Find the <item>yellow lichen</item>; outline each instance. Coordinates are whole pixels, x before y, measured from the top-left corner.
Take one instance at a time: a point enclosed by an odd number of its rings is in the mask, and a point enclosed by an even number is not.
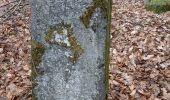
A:
[[[70,60],[74,63],[77,61],[80,56],[81,54],[82,56],[83,50],[79,44],[77,42],[75,37],[73,36],[72,31],[69,31],[68,34],[69,41],[71,45],[71,48],[73,53],[73,57],[70,57]],[[71,30],[72,30],[72,29],[71,28]]]
[[[63,22],[59,24],[50,28],[47,32],[47,33],[45,37],[46,42],[52,44],[57,44],[67,48],[71,48],[72,52],[72,56],[69,57],[69,60],[73,63],[75,63],[83,52],[83,50],[79,44],[78,44],[76,39],[73,35],[73,29],[71,28],[71,24],[64,24]],[[55,35],[58,34],[62,36],[66,35],[66,38],[68,38],[68,41],[70,45],[67,45],[69,44],[62,41],[58,42],[60,41],[55,41]],[[67,30],[67,33],[64,32],[64,30]]]

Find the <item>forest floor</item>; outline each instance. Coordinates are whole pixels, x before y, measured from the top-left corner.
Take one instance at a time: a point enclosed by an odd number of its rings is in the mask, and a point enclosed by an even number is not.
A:
[[[159,15],[145,9],[143,0],[113,0],[112,18],[111,39],[112,37],[111,44],[110,54],[111,60],[110,65],[109,70],[110,68],[109,81],[109,94],[108,99],[111,100],[170,100],[170,12],[163,13]]]
[[[31,74],[30,61],[30,52],[31,48],[30,41],[31,39],[29,30],[30,18],[31,13],[29,3],[28,5],[28,0],[0,0],[0,100],[21,100],[21,98],[26,97],[30,97],[32,84],[30,78]],[[29,100],[29,98],[25,99]]]

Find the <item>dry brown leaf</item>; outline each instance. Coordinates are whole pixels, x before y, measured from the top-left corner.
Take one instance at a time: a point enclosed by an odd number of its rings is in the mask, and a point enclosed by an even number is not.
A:
[[[28,65],[24,65],[23,68],[26,72],[27,71],[30,69]]]
[[[136,93],[136,89],[135,89],[129,94],[132,96],[134,96]]]

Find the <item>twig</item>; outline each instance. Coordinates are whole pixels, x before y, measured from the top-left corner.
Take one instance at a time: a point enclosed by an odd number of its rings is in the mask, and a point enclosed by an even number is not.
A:
[[[20,0],[18,4],[11,7],[8,11],[4,13],[2,16],[0,16],[1,17],[5,16],[6,14],[10,13],[10,15],[7,16],[4,20],[2,20],[0,23],[2,23],[6,20],[15,12],[15,10],[18,9],[20,4],[21,4],[22,0]],[[11,12],[11,10],[13,11]],[[14,8],[14,9],[13,8]],[[12,9],[13,9],[13,10]],[[10,12],[11,12],[11,13]]]
[[[170,57],[165,60],[159,63],[160,64],[162,64],[169,60],[170,60]]]
[[[14,42],[10,42],[0,41],[0,44],[4,44],[11,43],[16,43]]]
[[[10,2],[7,4],[1,5],[0,8],[1,8],[10,4],[13,3],[17,2],[17,0]]]
[[[0,21],[0,24],[4,24],[2,23],[4,22],[8,19],[9,19],[10,16],[6,18],[2,21]],[[25,4],[23,5],[18,9],[21,9],[30,4]]]
[[[8,11],[7,11],[2,15],[0,17],[3,17],[4,16],[12,10],[16,5],[14,5],[10,8],[9,9]]]

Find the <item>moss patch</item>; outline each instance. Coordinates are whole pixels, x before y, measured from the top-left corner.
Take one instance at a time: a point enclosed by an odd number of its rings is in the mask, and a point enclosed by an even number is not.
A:
[[[108,0],[107,13],[108,14],[107,19],[108,22],[107,27],[107,35],[105,43],[105,51],[106,49],[105,53],[106,51],[105,57],[106,61],[105,62],[105,88],[106,90],[105,89],[106,94],[106,96],[105,100],[108,100],[108,96],[107,95],[108,95],[109,87],[109,71],[110,57],[110,37],[111,23],[112,15],[111,17],[112,9],[112,0]]]
[[[145,4],[146,9],[151,11],[155,11],[154,12],[159,14],[160,13],[168,11],[170,11],[170,0],[151,0],[151,1]]]
[[[53,31],[55,30],[51,29],[48,31],[48,34],[46,34],[45,39],[46,42],[52,42],[52,40],[54,36]]]
[[[31,49],[32,63],[32,76],[34,77],[38,76],[37,75],[36,65],[37,67],[41,61],[41,59],[45,51],[45,46],[41,43],[37,41],[33,40],[31,42],[32,49]]]
[[[84,51],[81,47],[77,42],[75,37],[74,37],[72,33],[72,28],[70,32],[68,32],[68,38],[71,45],[71,48],[73,53],[73,57],[70,57],[71,62],[76,63],[76,62],[80,56],[80,54],[81,56]]]
[[[50,44],[57,44],[62,46],[66,48],[71,48],[72,52],[72,54],[69,58],[68,56],[69,60],[73,63],[77,63],[76,62],[80,56],[84,51],[81,47],[77,42],[76,38],[73,35],[73,27],[72,29],[71,24],[64,24],[63,22],[59,24],[52,27],[50,27],[50,28],[47,32],[46,36],[45,37],[46,42]]]
[[[31,66],[32,74],[31,73],[32,86],[33,90],[37,84],[34,80],[40,73],[37,71],[36,66],[38,66],[41,61],[41,59],[45,51],[45,46],[41,43],[37,41],[33,40],[31,42],[31,46],[32,46],[31,50],[32,62],[31,60],[32,64],[32,68]],[[37,100],[37,98],[34,92],[36,91],[32,91],[32,98],[33,100]]]
[[[82,16],[80,16],[80,19],[86,28],[88,28],[89,24],[90,24],[90,20],[92,16],[95,11],[96,8],[100,8],[101,12],[104,16],[107,16],[107,1],[105,0],[93,0],[89,7],[86,8],[86,10]]]

